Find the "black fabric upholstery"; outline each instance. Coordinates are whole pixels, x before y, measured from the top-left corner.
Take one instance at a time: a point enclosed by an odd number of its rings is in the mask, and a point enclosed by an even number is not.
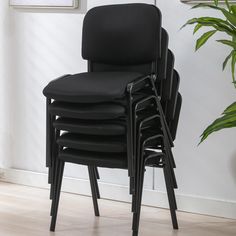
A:
[[[108,137],[95,136],[87,135],[83,135],[71,133],[64,133],[66,134],[62,134],[57,140],[57,142],[60,146],[81,150],[99,152],[120,153],[125,152],[127,151],[126,146],[126,137],[124,136],[118,137],[114,136],[112,137],[108,136]]]
[[[163,28],[162,27],[161,42],[161,58],[156,62],[157,64],[157,75],[158,81],[166,79],[167,73],[167,65],[168,49],[169,37],[167,31]]]
[[[92,135],[99,135],[104,136],[108,135],[112,136],[117,135],[125,135],[126,131],[125,122],[117,121],[116,120],[112,121],[87,121],[75,119],[67,118],[58,118],[53,124],[56,129],[59,130],[67,131],[73,133],[85,134]]]
[[[66,149],[65,149],[59,153],[59,159],[64,160],[62,161],[68,162],[85,165],[92,166],[102,167],[113,168],[117,168],[126,169],[127,167],[127,157],[126,153],[117,154],[113,153],[109,153],[95,152],[84,151],[68,148]]]
[[[81,119],[88,120],[103,120],[114,119],[119,118],[125,116],[126,112],[126,110],[124,106],[117,104],[111,103],[89,104],[81,104],[62,102],[54,101],[49,107],[49,112],[53,115],[55,115],[64,117]]]
[[[162,99],[163,101],[170,100],[171,98],[172,80],[173,80],[174,62],[175,60],[174,55],[171,50],[168,50],[167,64],[167,68],[166,79],[163,80]]]
[[[61,150],[58,157],[62,160],[66,162],[91,166],[103,167],[112,168],[127,169],[127,154],[125,153],[106,153],[98,152],[84,151],[68,148]],[[151,166],[156,165],[157,167],[159,163],[161,159],[165,156],[163,153],[159,153],[152,151],[145,151],[145,153],[144,157],[146,160],[146,165]]]
[[[114,65],[99,63],[89,61],[89,71],[94,72],[112,72],[110,71],[117,72],[117,71],[124,72],[136,72],[140,73],[144,75],[148,75],[154,73],[154,68],[153,63],[144,64],[132,65]]]
[[[174,119],[171,123],[170,131],[172,136],[172,139],[175,140],[177,131],[178,123],[179,123],[179,119],[182,103],[182,97],[180,93],[178,93],[176,108],[175,113]]]
[[[166,79],[167,73],[167,63],[168,51],[168,47],[169,37],[167,31],[163,28],[162,27],[161,42],[161,57],[160,59],[156,61],[156,72],[157,74],[156,87],[158,94],[158,95],[162,97],[163,85],[164,82],[162,82]]]
[[[83,27],[82,48],[82,55],[84,59],[106,64],[113,64],[117,65],[128,64],[141,64],[153,61],[160,57],[161,23],[161,14],[158,8],[153,5],[143,4],[120,4],[118,5],[113,5],[96,7],[92,9],[86,14]]]
[[[157,72],[157,74],[158,82],[166,78],[167,62],[168,47],[168,43],[169,39],[167,31],[163,28],[162,27],[161,36],[161,57],[153,63],[153,62],[145,64],[131,65],[115,65],[99,63],[91,61],[87,62],[89,63],[89,71],[93,72],[110,71],[122,71],[137,72],[141,73],[145,75],[152,74],[156,72]],[[159,84],[159,82],[157,87],[160,91]]]
[[[175,70],[174,69],[173,78],[172,86],[171,99],[167,102],[167,106],[166,117],[167,121],[172,121],[174,119],[176,106],[178,94],[180,79],[178,72]]]
[[[80,103],[96,103],[100,102],[109,101],[116,99],[123,98],[125,94],[126,87],[128,83],[142,76],[142,74],[133,72],[93,72],[89,73],[83,73],[79,74],[71,75],[51,81],[43,90],[43,94],[48,98],[54,99],[60,101]]]

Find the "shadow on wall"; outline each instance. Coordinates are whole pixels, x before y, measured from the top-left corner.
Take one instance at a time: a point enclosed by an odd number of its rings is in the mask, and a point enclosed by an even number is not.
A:
[[[33,8],[28,8],[30,9],[24,8],[17,8],[11,7],[17,11],[27,13],[27,12],[30,13],[63,13],[80,14],[84,14],[86,13],[88,8],[87,5],[87,0],[80,0],[79,3],[79,7],[75,9],[53,9]]]

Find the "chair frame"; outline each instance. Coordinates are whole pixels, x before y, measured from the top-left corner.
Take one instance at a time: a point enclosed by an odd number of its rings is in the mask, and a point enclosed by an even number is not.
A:
[[[145,76],[137,79],[127,85],[126,95],[127,103],[127,149],[128,171],[128,175],[130,178],[130,192],[133,196],[134,203],[132,209],[134,215],[133,218],[133,232],[134,236],[138,232],[142,191],[142,186],[135,187],[135,182],[139,182],[139,185],[143,185],[144,172],[143,163],[136,171],[134,164],[136,157],[134,155],[134,151],[137,147],[133,142],[136,117],[135,117],[138,107],[149,99],[144,99],[136,103],[134,109],[133,108],[134,93],[145,85],[149,84],[153,93],[151,99],[156,102],[156,107],[159,117],[165,143],[166,151],[168,157],[167,160],[172,157],[170,154],[173,143],[167,123],[161,106],[160,99],[157,95],[154,79],[152,76]],[[55,230],[56,221],[59,203],[63,172],[65,163],[56,157],[62,147],[57,147],[55,140],[60,135],[60,131],[54,130],[52,124],[56,117],[49,114],[48,108],[51,103],[51,99],[47,99],[47,126],[46,124],[47,132],[46,164],[49,168],[49,182],[51,185],[51,192],[50,197],[52,201],[51,215],[52,219],[50,228],[51,232]],[[100,197],[100,194],[98,188],[97,179],[98,175],[96,167],[92,166],[88,166],[94,209],[95,215],[99,217],[99,211],[97,201]],[[166,183],[170,184],[170,188],[168,190],[169,202],[172,210],[174,195],[170,194],[171,188],[170,171],[171,167],[168,160],[168,168],[165,172]],[[177,223],[173,223],[174,228],[178,228]],[[149,139],[144,142],[146,144]],[[142,154],[140,158],[144,158]],[[136,177],[140,175],[140,179]],[[171,217],[173,222],[173,216]]]

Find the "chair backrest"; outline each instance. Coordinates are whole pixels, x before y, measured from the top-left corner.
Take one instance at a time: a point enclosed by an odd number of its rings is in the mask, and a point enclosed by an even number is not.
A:
[[[169,123],[170,122],[174,119],[176,106],[177,102],[178,91],[179,89],[180,78],[178,72],[175,70],[174,70],[172,83],[172,87],[171,96],[170,100],[167,101],[166,106],[166,111],[165,113],[167,122]]]
[[[162,96],[163,82],[164,79],[166,79],[167,69],[167,63],[168,51],[168,47],[169,37],[167,31],[163,28],[162,27],[161,38],[161,57],[160,59],[156,61],[156,68],[157,74],[156,87],[159,95]]]
[[[166,79],[163,80],[162,97],[162,102],[164,102],[171,99],[172,85],[173,79],[174,63],[175,59],[174,55],[171,50],[168,50],[167,62]]]
[[[142,72],[145,74],[153,72],[155,65],[154,63],[161,57],[161,14],[158,8],[153,5],[143,4],[121,4],[117,5],[114,5],[95,7],[88,12],[85,17],[83,26],[82,49],[82,57],[90,62],[90,71],[106,70],[127,71],[133,71]]]
[[[176,106],[174,118],[172,122],[171,123],[170,128],[170,132],[173,140],[175,140],[177,131],[178,123],[179,123],[179,119],[182,103],[182,97],[180,93],[178,93],[177,101]]]

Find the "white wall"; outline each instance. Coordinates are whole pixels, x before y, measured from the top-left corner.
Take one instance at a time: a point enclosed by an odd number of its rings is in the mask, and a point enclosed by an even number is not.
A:
[[[12,168],[34,171],[41,173],[46,172],[44,156],[45,152],[45,100],[42,94],[42,89],[50,80],[66,73],[78,73],[86,70],[86,62],[81,59],[81,28],[84,15],[87,9],[97,5],[138,1],[87,0],[83,1],[80,9],[71,11],[33,10],[21,10],[11,9],[4,24],[5,30],[5,57],[10,56],[10,60],[4,68],[6,76],[1,76],[0,87],[1,104],[4,109],[0,116],[0,120],[5,122],[0,124],[0,143],[3,148],[0,152],[1,157],[6,156],[11,162]],[[162,10],[163,18],[163,25],[170,34],[170,47],[176,55],[176,69],[180,72],[181,80],[181,92],[183,96],[183,106],[176,143],[175,154],[177,165],[177,176],[179,184],[178,194],[186,196],[190,195],[207,199],[215,199],[225,202],[231,201],[236,204],[236,151],[234,143],[236,133],[234,129],[223,131],[211,137],[198,148],[199,136],[208,123],[218,116],[227,105],[234,101],[235,91],[231,83],[231,76],[229,71],[225,73],[221,73],[221,63],[227,53],[226,47],[212,43],[197,53],[194,53],[194,40],[191,27],[180,31],[179,29],[186,20],[198,14],[204,14],[215,13],[208,10],[190,11],[188,6],[177,0],[158,0],[157,5]],[[101,175],[103,182],[109,182],[113,184],[127,185],[127,174],[123,171],[102,170]],[[153,182],[153,169],[148,169],[145,186],[149,189],[157,189],[164,192],[162,173],[158,170],[154,172],[157,180]],[[66,172],[66,176],[87,179],[87,170],[83,167],[69,165]],[[147,0],[142,2],[155,3]]]
[[[183,4],[175,0],[169,0],[167,5],[166,0],[158,0],[157,4],[161,10],[163,15],[163,25],[170,34],[170,47],[173,51],[176,57],[176,62],[175,66],[179,72],[181,77],[181,84],[180,89],[183,96],[183,108],[181,113],[180,124],[176,143],[175,154],[177,162],[177,175],[179,182],[179,193],[202,196],[209,198],[231,201],[236,201],[236,149],[234,140],[236,135],[235,129],[226,130],[210,136],[208,140],[199,146],[197,146],[200,134],[207,125],[222,113],[225,107],[235,101],[235,97],[236,91],[231,82],[231,75],[228,68],[226,73],[222,73],[222,63],[228,52],[227,48],[212,41],[207,46],[196,53],[194,51],[194,38],[192,35],[192,26],[179,31],[179,28],[189,19],[196,15],[201,16],[210,14],[214,15],[216,12],[209,10],[189,10],[189,5]],[[223,37],[219,35],[218,39]]]
[[[0,108],[1,106],[0,118],[0,168],[4,166],[11,166],[11,145],[12,143],[10,125],[9,119],[10,115],[9,99],[8,98],[10,86],[9,79],[9,56],[9,49],[10,45],[8,44],[10,36],[9,29],[10,29],[9,24],[9,10],[7,1],[3,1],[0,5]]]

